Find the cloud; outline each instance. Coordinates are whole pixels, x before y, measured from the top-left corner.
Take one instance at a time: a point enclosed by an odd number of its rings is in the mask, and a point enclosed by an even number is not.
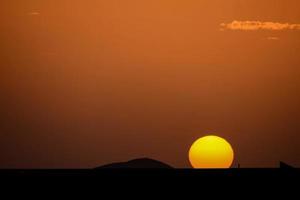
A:
[[[269,37],[266,39],[271,40],[279,40],[279,38],[277,37]]]
[[[236,20],[230,23],[224,23],[220,24],[221,28],[220,29],[221,31],[228,30],[233,30],[252,31],[262,30],[275,31],[294,30],[300,30],[300,24],[280,23],[276,22],[272,22],[252,21],[236,21]]]
[[[41,14],[38,12],[29,12],[28,15],[32,16],[36,16]]]

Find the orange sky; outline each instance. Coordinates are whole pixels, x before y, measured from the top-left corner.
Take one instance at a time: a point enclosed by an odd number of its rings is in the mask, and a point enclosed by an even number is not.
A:
[[[280,159],[300,167],[300,104],[300,68],[300,16],[298,0],[226,0],[188,0],[182,1],[160,0],[143,1],[137,0],[58,0],[29,0],[25,1],[5,0],[0,2],[0,111],[0,167],[92,167],[111,162],[146,156],[166,162],[176,167],[189,167],[187,153],[190,145],[199,137],[212,133],[227,138],[234,148],[237,162],[246,167],[275,167]]]

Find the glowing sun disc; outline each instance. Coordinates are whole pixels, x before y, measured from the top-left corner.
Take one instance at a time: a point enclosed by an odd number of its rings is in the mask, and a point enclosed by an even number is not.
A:
[[[230,168],[234,159],[234,152],[229,142],[222,138],[217,136],[209,135],[211,136],[207,136],[200,138],[194,142],[190,148],[189,153],[189,160],[193,168]]]

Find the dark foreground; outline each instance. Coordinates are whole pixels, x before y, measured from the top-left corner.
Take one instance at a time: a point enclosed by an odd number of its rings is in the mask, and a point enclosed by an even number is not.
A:
[[[37,179],[44,178],[42,179],[76,178],[94,178],[96,179],[101,178],[102,180],[107,179],[118,179],[122,180],[131,179],[166,179],[170,178],[183,179],[231,179],[245,179],[249,180],[258,178],[267,180],[276,178],[290,179],[290,178],[299,180],[300,176],[300,169],[296,168],[287,169],[273,168],[253,169],[255,168],[248,169],[241,169],[207,169],[203,170],[189,169],[26,169],[0,170],[0,180],[14,178],[22,180],[31,179]]]
[[[1,192],[8,192],[9,196],[29,194],[38,195],[38,199],[51,196],[55,199],[59,197],[63,194],[70,200],[72,195],[78,199],[97,199],[112,199],[130,199],[134,198],[141,199],[148,197],[152,199],[169,199],[171,195],[182,197],[177,199],[192,199],[192,197],[188,198],[188,195],[192,196],[197,195],[203,197],[204,194],[210,196],[222,196],[223,200],[225,195],[229,198],[243,196],[239,199],[248,199],[245,197],[253,197],[249,199],[255,199],[263,193],[268,196],[271,195],[283,194],[285,199],[292,199],[293,194],[298,196],[300,175],[299,169],[240,169],[218,170],[169,169],[94,169],[90,170],[86,169],[78,170],[0,170],[0,176]],[[199,199],[211,199],[209,198],[196,198]],[[103,198],[108,195],[111,198]]]
[[[61,191],[72,193],[80,191],[91,190],[91,188],[99,194],[106,192],[110,194],[123,194],[123,192],[143,191],[153,195],[152,191],[158,189],[166,192],[181,192],[185,190],[189,193],[191,191],[215,191],[215,188],[225,189],[226,187],[228,191],[235,191],[239,188],[250,192],[254,190],[258,190],[267,191],[266,188],[271,188],[268,192],[272,193],[278,191],[282,191],[283,188],[288,188],[289,192],[297,192],[300,178],[300,170],[295,168],[287,169],[239,169],[217,170],[170,169],[94,169],[70,170],[66,169],[50,170],[0,170],[0,184],[9,189],[13,188],[14,191],[22,190],[35,192],[40,191],[51,193],[58,188]],[[113,193],[109,192],[113,188]],[[2,188],[2,191],[7,190]]]

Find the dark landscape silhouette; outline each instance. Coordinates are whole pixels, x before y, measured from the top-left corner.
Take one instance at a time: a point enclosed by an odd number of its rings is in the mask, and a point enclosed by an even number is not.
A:
[[[147,158],[139,158],[141,159],[137,159],[131,160],[127,162],[122,162],[109,164],[96,168],[99,169],[120,169],[124,168],[141,169],[170,169],[174,168],[169,165],[159,161],[153,159]]]
[[[138,159],[133,159],[126,162],[118,162],[106,164],[102,166],[95,168],[99,170],[104,169],[177,169],[170,165],[157,160],[156,160],[149,158],[136,158]],[[282,161],[280,161],[278,167],[281,169],[297,169],[292,166]],[[244,169],[239,167],[237,168],[232,167],[231,169]],[[223,169],[221,170],[225,170],[227,169]],[[191,169],[189,170],[194,170],[192,169]],[[203,169],[201,170],[206,170],[204,169]]]
[[[298,168],[294,168],[288,164],[280,161],[277,168],[240,168],[218,169],[204,169],[182,168],[174,168],[170,165],[150,158],[139,158],[123,162],[117,162],[88,169],[14,169],[0,170],[0,174],[1,180],[4,180],[17,182],[31,180],[37,182],[48,180],[56,180],[60,178],[65,178],[71,182],[70,177],[83,178],[84,182],[93,180],[105,184],[111,183],[113,187],[117,183],[123,184],[128,181],[138,183],[153,181],[160,184],[184,183],[189,182],[192,180],[200,183],[211,184],[226,184],[230,181],[236,184],[243,182],[255,182],[262,185],[277,183],[279,180],[281,183],[290,182],[290,179],[297,181],[300,177],[300,172]]]

